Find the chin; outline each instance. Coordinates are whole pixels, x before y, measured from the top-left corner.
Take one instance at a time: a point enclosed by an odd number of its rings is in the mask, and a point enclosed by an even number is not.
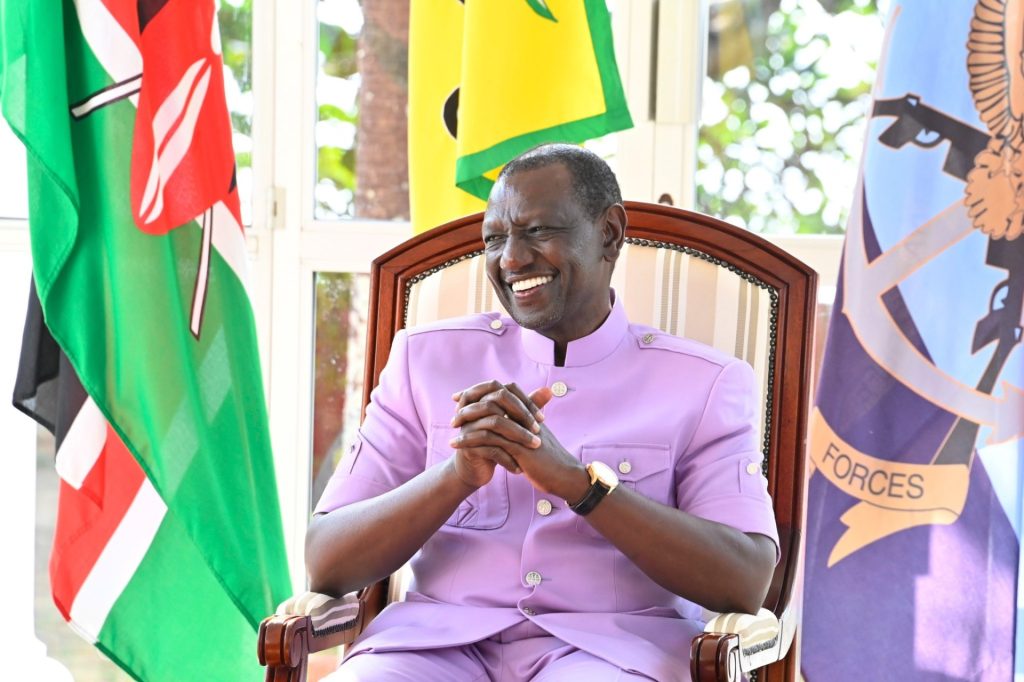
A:
[[[541,333],[546,329],[552,326],[561,317],[554,311],[548,310],[525,313],[506,304],[506,306],[509,311],[510,315],[520,327]]]

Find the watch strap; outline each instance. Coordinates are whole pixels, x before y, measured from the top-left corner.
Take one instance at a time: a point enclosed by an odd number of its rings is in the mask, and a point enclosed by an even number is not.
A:
[[[574,504],[570,505],[570,509],[577,514],[581,516],[586,516],[608,495],[611,490],[608,486],[599,479],[595,479],[591,484],[583,498]]]

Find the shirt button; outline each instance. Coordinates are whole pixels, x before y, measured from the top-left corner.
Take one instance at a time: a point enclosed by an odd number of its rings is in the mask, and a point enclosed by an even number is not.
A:
[[[535,616],[537,612],[533,609],[529,607],[524,607],[522,610],[523,613],[528,616]]]
[[[758,473],[759,469],[758,465],[754,462],[750,462],[746,468],[747,473],[751,475]]]
[[[542,581],[542,575],[535,571],[531,571],[525,575],[525,579],[526,583],[531,586],[539,585]]]
[[[495,319],[490,322],[490,327],[495,330],[501,329],[503,325],[503,324],[500,319]]]
[[[566,395],[568,391],[568,387],[564,382],[560,381],[556,381],[551,387],[552,393],[557,397],[562,397]]]
[[[545,516],[549,515],[553,509],[552,504],[548,499],[542,499],[537,502],[536,507],[537,511],[540,515]]]
[[[623,460],[623,461],[619,463],[618,468],[620,473],[625,474],[629,474],[632,469],[631,463],[627,460]]]
[[[643,335],[642,340],[643,344],[648,344],[652,343],[654,339],[654,335],[650,333],[648,333]]]

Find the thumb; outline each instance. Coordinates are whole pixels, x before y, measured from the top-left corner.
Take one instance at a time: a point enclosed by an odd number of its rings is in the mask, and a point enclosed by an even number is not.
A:
[[[529,395],[530,400],[540,409],[543,409],[546,404],[552,399],[553,394],[550,388],[546,386],[534,390]]]

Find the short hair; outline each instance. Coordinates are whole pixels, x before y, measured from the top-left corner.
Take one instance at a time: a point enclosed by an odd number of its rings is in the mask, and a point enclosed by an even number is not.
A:
[[[594,219],[610,206],[622,201],[620,188],[616,176],[606,162],[595,153],[578,145],[558,143],[540,145],[525,152],[508,162],[499,173],[498,180],[511,176],[519,172],[533,170],[559,163],[563,164],[571,174],[573,197],[589,218]]]

